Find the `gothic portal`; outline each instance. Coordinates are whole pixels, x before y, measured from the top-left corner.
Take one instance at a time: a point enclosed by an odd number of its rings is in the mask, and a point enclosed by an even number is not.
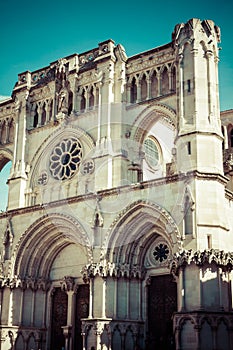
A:
[[[10,98],[0,103],[0,170],[10,161],[11,168],[8,180],[8,202],[6,210],[0,213],[1,250],[0,279],[0,330],[1,334],[0,349],[33,350],[153,350],[233,349],[232,279],[233,249],[233,110],[220,113],[218,83],[218,70],[220,30],[211,20],[192,19],[185,23],[176,25],[170,43],[128,58],[123,47],[110,40],[99,43],[98,47],[60,59],[36,71],[20,73]]]

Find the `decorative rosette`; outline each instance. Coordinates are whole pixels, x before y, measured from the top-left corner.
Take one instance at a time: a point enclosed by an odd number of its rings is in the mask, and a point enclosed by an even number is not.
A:
[[[78,169],[80,163],[82,159],[82,147],[80,143],[77,139],[73,138],[69,138],[61,141],[54,149],[50,157],[50,170],[54,178],[60,180],[70,179],[75,173]]]
[[[165,244],[160,243],[160,244],[156,246],[153,253],[155,260],[162,262],[164,260],[166,260],[169,254],[169,250],[167,245]]]

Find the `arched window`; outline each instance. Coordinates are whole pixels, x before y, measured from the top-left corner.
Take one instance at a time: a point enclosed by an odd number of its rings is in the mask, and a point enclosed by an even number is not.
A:
[[[8,227],[5,233],[4,240],[3,245],[4,243],[4,260],[9,260],[11,255],[10,253],[11,253],[12,236],[10,231]]]
[[[143,144],[144,148],[145,155],[145,159],[150,168],[155,169],[157,169],[158,165],[160,161],[160,154],[159,145],[157,141],[153,136],[150,136],[145,139]]]
[[[233,147],[233,127],[230,132],[230,147]]]
[[[161,75],[161,87],[162,95],[164,95],[168,93],[169,93],[169,82],[168,71],[166,67],[165,67]]]
[[[46,121],[46,111],[45,102],[42,107],[41,123],[41,125],[45,125]]]
[[[156,98],[158,95],[158,82],[156,74],[156,72],[154,71],[151,77],[151,96],[152,98]]]
[[[49,108],[49,120],[51,120],[53,115],[53,100],[51,100]]]
[[[38,109],[37,104],[34,112],[34,114],[33,127],[37,127],[38,123]]]
[[[93,109],[94,105],[94,96],[93,87],[91,87],[89,95],[89,108],[92,109]]]
[[[141,100],[144,101],[146,100],[147,96],[147,86],[146,75],[144,74],[141,80]]]
[[[166,67],[165,67],[162,73],[161,77],[161,81],[162,95],[167,94],[169,91],[169,84],[168,71]]]
[[[137,89],[135,76],[132,80],[131,85],[131,101],[129,102],[134,103],[135,103],[137,99]]]
[[[85,95],[85,91],[83,88],[81,96],[80,110],[83,111],[86,109],[86,100]]]
[[[69,92],[68,101],[68,115],[70,115],[73,109],[73,95],[72,91]]]
[[[176,69],[177,68],[173,67],[172,72],[172,89],[175,93],[176,89]]]

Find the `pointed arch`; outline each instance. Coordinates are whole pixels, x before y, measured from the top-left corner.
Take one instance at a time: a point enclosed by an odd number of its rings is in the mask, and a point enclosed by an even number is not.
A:
[[[94,98],[95,100],[94,95],[94,90],[93,86],[91,86],[89,92],[89,108],[92,109],[94,108]]]
[[[86,263],[90,263],[92,261],[92,257],[89,239],[87,234],[79,222],[71,216],[61,214],[51,213],[40,218],[29,227],[22,236],[17,245],[13,253],[14,258],[13,275],[21,278],[30,277],[35,279],[40,278],[48,279],[49,277],[50,269],[55,258],[64,248],[71,244],[77,244],[82,246],[85,252],[87,259]],[[31,254],[26,253],[30,250]]]
[[[169,93],[169,80],[168,69],[166,65],[162,67],[161,72],[161,94],[164,95]]]
[[[42,126],[45,125],[46,121],[46,106],[45,101],[42,106],[41,120],[41,124]]]
[[[153,70],[151,76],[150,75],[151,83],[151,96],[152,98],[156,98],[158,95],[158,78],[156,72],[156,70]]]
[[[86,92],[85,88],[83,88],[81,94],[80,109],[81,112],[84,112],[86,108]]]
[[[134,76],[131,81],[130,94],[130,101],[131,103],[135,103],[137,99],[137,90],[136,79]]]
[[[142,111],[137,117],[134,122],[132,128],[131,137],[136,141],[142,144],[144,138],[151,126],[158,120],[163,120],[163,123],[166,123],[171,129],[175,129],[177,124],[177,118],[174,110],[171,108],[165,105],[161,104],[151,104],[143,110]]]
[[[147,78],[145,73],[144,73],[141,78],[141,100],[144,101],[147,99]]]
[[[182,247],[181,238],[178,228],[173,219],[166,210],[155,203],[140,200],[133,203],[122,211],[114,221],[107,234],[102,249],[102,258],[106,257],[107,260],[117,263],[125,263],[131,265],[137,265],[142,266],[146,252],[146,247],[150,246],[150,241],[153,240],[160,235],[167,241],[170,247],[173,252],[181,250]]]

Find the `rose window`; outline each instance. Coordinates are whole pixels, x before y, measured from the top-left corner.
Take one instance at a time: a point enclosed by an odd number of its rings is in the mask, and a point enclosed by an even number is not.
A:
[[[82,158],[82,147],[80,143],[77,139],[72,138],[66,139],[60,142],[54,149],[50,157],[50,170],[54,178],[59,180],[63,180],[71,178],[78,169],[80,163]]]
[[[153,251],[153,255],[155,259],[156,260],[162,262],[162,261],[167,259],[169,252],[168,246],[165,244],[159,243],[161,244],[158,244],[155,248],[154,253]]]

